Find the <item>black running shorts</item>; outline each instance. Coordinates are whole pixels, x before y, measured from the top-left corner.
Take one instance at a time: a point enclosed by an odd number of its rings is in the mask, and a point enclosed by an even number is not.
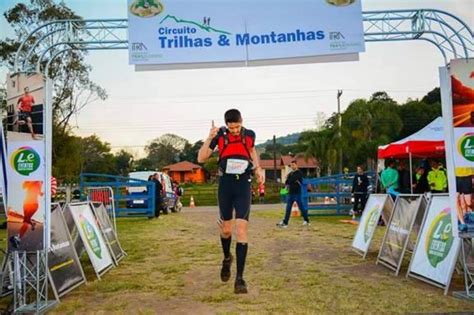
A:
[[[247,174],[237,175],[228,175],[226,174],[219,177],[218,200],[221,219],[225,221],[233,220],[233,211],[235,208],[235,219],[243,219],[248,221],[249,217],[251,202],[251,176]]]
[[[467,194],[471,194],[473,193],[473,189],[472,176],[466,176],[460,177],[456,176],[456,189],[458,193]]]

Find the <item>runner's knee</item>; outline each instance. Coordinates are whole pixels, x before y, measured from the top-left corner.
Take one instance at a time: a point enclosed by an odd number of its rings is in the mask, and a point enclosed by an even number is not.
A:
[[[232,225],[230,224],[223,224],[221,228],[221,235],[225,238],[227,238],[231,236],[232,234]]]

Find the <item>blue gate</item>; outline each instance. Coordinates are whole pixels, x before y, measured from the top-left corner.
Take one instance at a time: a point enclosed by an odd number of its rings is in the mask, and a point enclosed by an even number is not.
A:
[[[309,215],[339,215],[348,214],[352,207],[352,192],[351,194],[353,180],[356,173],[349,173],[317,178],[305,178],[303,182],[303,189],[302,194],[303,202],[308,210]],[[375,187],[375,173],[367,172],[366,175],[368,176],[370,185],[368,193],[371,193],[372,187]]]
[[[155,209],[155,182],[126,177],[103,174],[85,173],[80,174],[80,181],[81,199],[87,199],[87,189],[93,187],[111,187],[114,194],[114,200],[115,212],[117,217],[144,216],[150,218],[154,217]],[[132,188],[134,192],[130,192],[130,188]]]

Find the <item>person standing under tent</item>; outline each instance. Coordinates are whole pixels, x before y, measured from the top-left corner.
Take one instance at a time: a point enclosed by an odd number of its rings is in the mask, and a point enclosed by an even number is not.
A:
[[[303,173],[298,169],[297,160],[292,160],[289,167],[293,170],[288,174],[285,184],[289,187],[289,192],[287,200],[285,215],[283,220],[277,224],[278,227],[287,229],[291,213],[292,206],[294,202],[296,202],[302,214],[304,220],[303,225],[306,226],[310,225],[308,214],[307,210],[303,203],[301,195],[302,191],[303,179]]]
[[[382,188],[389,194],[390,194],[393,199],[395,199],[398,194],[399,194],[397,190],[398,188],[398,176],[399,178],[398,172],[395,168],[395,160],[391,159],[387,161],[387,166],[382,172],[380,177],[380,181],[382,185]]]
[[[442,164],[435,160],[431,160],[431,169],[428,173],[427,179],[432,193],[441,193],[446,192],[447,186],[447,176],[445,171],[441,168]]]
[[[419,166],[416,170],[414,175],[413,176],[413,192],[416,194],[423,194],[430,191],[430,189],[427,178],[427,173],[423,167]]]
[[[398,184],[398,191],[403,194],[407,194],[411,193],[410,182],[410,171],[406,168],[406,164],[405,161],[400,160],[402,161],[399,161],[398,170],[398,177],[399,175]]]
[[[219,178],[218,193],[220,238],[224,256],[220,274],[222,282],[227,282],[231,276],[231,266],[233,258],[230,252],[232,237],[232,220],[235,212],[235,222],[237,233],[236,255],[237,269],[234,285],[235,294],[248,293],[247,286],[243,276],[248,248],[248,228],[251,203],[251,184],[253,170],[257,178],[257,183],[264,183],[264,178],[255,147],[255,132],[243,127],[243,121],[241,113],[236,109],[231,109],[225,112],[224,116],[226,127],[216,128],[213,121],[209,135],[198,152],[198,162],[203,163],[209,158],[217,147],[219,152],[218,171]]]
[[[354,202],[353,211],[361,214],[364,210],[367,199],[368,188],[369,184],[369,180],[366,174],[364,174],[364,170],[362,166],[357,166],[357,172],[353,179],[352,188],[352,193],[354,198]],[[360,206],[360,212],[359,209],[359,204]]]

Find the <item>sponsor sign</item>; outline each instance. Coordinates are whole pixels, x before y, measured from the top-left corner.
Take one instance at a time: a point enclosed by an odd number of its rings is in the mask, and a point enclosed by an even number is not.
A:
[[[409,243],[412,231],[415,225],[415,222],[418,217],[419,221],[414,231],[418,231],[426,208],[426,202],[423,195],[399,195],[396,201],[393,213],[386,231],[379,254],[378,261],[390,268],[394,270],[398,273],[402,263],[405,251]]]
[[[409,269],[410,274],[421,276],[437,284],[444,286],[448,286],[456,263],[460,243],[460,239],[454,236],[453,232],[449,196],[433,196],[424,221],[422,227]]]
[[[7,181],[7,204],[6,208],[8,227],[8,249],[13,250],[25,250],[29,251],[40,250],[47,246],[44,241],[49,234],[45,229],[47,210],[49,213],[50,193],[46,190],[49,185],[46,164],[46,144],[42,134],[43,126],[44,80],[41,74],[28,75],[22,74],[7,77],[7,153],[5,158]]]
[[[83,243],[92,264],[97,274],[100,275],[112,266],[113,262],[105,241],[100,231],[98,226],[90,204],[88,203],[75,203],[68,205],[71,214],[78,231],[78,233]]]
[[[453,222],[453,228],[455,236],[460,232],[474,232],[474,216],[470,208],[474,195],[474,73],[474,59],[457,59],[451,61],[449,67],[440,67],[440,81],[446,143],[446,151],[447,171],[451,204],[451,214]]]
[[[60,297],[79,285],[85,282],[85,277],[79,260],[76,252],[60,207],[59,205],[54,205],[51,215],[51,245],[48,254],[48,266],[51,277],[56,292],[59,298]]]
[[[393,208],[393,201],[387,194],[370,194],[366,204],[357,230],[353,242],[352,247],[361,252],[365,255],[367,254],[370,244],[375,232],[376,228],[383,213],[385,213],[384,217],[389,218]]]
[[[228,1],[206,0],[191,1],[169,0],[128,0],[128,15],[129,63],[136,65],[178,65],[192,67],[198,63],[209,67],[213,64],[230,65],[252,65],[252,62],[277,63],[295,63],[300,57],[304,63],[306,58],[321,56],[331,56],[321,61],[336,61],[338,55],[350,56],[347,60],[356,60],[359,52],[364,51],[364,37],[361,4],[360,0],[325,0],[315,1],[299,0],[290,2],[281,0]]]

